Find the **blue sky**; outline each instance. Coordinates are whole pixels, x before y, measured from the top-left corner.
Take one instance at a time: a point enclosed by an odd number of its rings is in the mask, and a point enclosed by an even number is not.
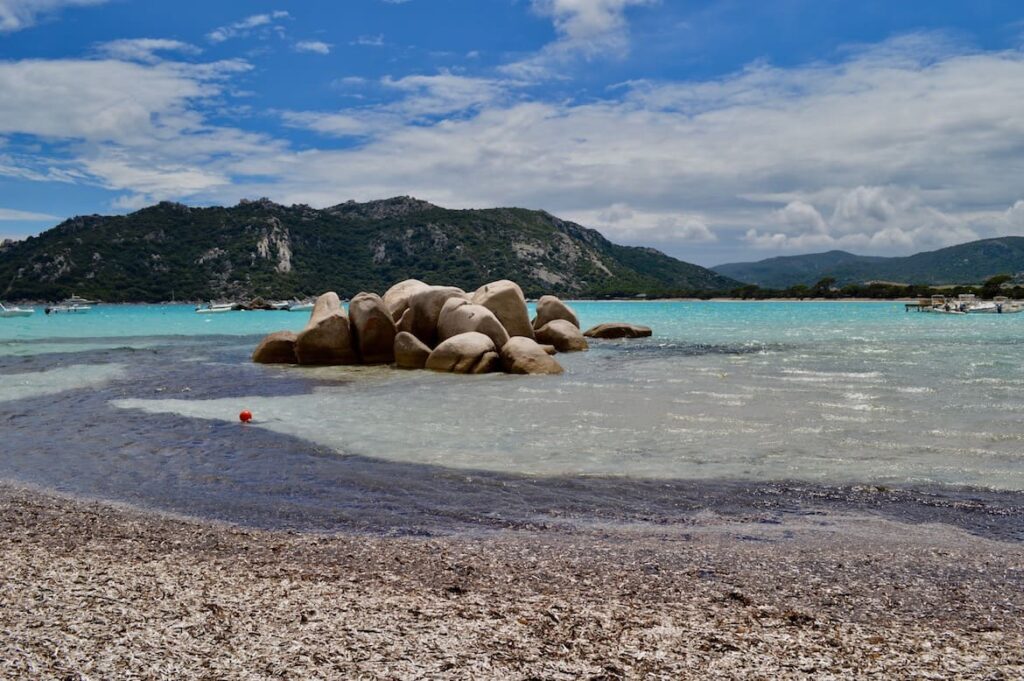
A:
[[[317,206],[409,194],[450,207],[520,206],[543,209],[600,230],[619,243],[650,245],[701,264],[839,248],[872,254],[900,254],[1024,230],[1024,5],[996,0],[912,2],[813,0],[347,0],[343,2],[144,2],[140,0],[0,0],[0,237],[26,237],[77,213],[124,213],[163,199],[207,206],[258,197]]]

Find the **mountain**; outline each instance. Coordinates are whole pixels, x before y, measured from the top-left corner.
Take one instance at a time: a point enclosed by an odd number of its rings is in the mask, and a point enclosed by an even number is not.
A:
[[[35,237],[0,247],[0,299],[58,300],[73,293],[110,302],[246,298],[257,295],[272,298],[303,297],[331,289],[350,296],[362,290],[382,292],[395,282],[411,277],[471,289],[498,278],[515,279],[530,297],[545,293],[580,297],[709,290],[734,287],[738,283],[704,268],[674,259],[654,249],[614,245],[597,232],[542,212],[513,208],[449,210],[407,196],[365,203],[350,202],[320,210],[303,205],[281,206],[268,200],[244,201],[233,207],[194,208],[166,202],[123,216],[89,216],[73,218]]]
[[[811,285],[826,277],[836,278],[838,285],[855,284],[876,281],[934,285],[953,284],[978,284],[995,275],[1004,274],[1014,275],[1024,272],[1024,237],[1002,237],[991,239],[981,240],[905,257],[882,257],[860,256],[841,251],[772,258],[756,262],[724,264],[711,268],[722,275],[764,288],[784,289],[799,284]]]

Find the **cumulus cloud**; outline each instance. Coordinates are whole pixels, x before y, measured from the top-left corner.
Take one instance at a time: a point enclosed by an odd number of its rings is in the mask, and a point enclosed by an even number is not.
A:
[[[89,60],[0,62],[0,133],[60,141],[66,153],[59,164],[4,148],[0,172],[91,182],[124,191],[124,206],[153,197],[222,202],[264,195],[279,201],[329,205],[342,201],[411,193],[451,207],[514,205],[546,209],[633,243],[653,243],[683,258],[733,242],[780,251],[840,248],[886,255],[1000,234],[1024,233],[1017,152],[1024,147],[1024,53],[970,51],[928,36],[913,36],[849,53],[843,61],[782,68],[758,63],[726,77],[690,82],[632,82],[608,92],[606,98],[584,102],[532,100],[529,82],[505,77],[483,78],[448,72],[348,83],[374,92],[379,103],[322,112],[285,112],[285,123],[351,139],[297,150],[282,140],[212,123],[212,101],[225,95],[245,63],[182,64]],[[587,34],[581,28],[564,28],[564,36]],[[611,4],[613,15],[628,4]]]
[[[207,34],[207,39],[214,43],[220,43],[238,37],[244,37],[249,35],[256,29],[272,27],[278,21],[290,17],[289,12],[281,10],[276,10],[272,12],[253,15],[228,25],[217,28]]]
[[[295,48],[297,51],[314,53],[324,55],[330,54],[332,46],[328,43],[321,41],[308,40],[310,41],[300,41],[295,44]]]
[[[0,0],[0,33],[12,32],[24,29],[34,25],[40,18],[56,12],[66,7],[97,5],[107,2],[109,0]]]

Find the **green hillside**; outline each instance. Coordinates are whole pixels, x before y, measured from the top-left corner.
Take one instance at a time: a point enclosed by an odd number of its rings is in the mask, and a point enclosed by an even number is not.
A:
[[[351,202],[321,210],[299,205],[287,207],[263,200],[228,207],[194,208],[166,202],[123,216],[87,216],[73,218],[35,237],[0,247],[0,299],[56,300],[74,294],[111,302],[245,298],[258,295],[273,298],[302,297],[333,289],[346,296],[363,290],[383,292],[390,284],[410,277],[472,289],[494,279],[509,278],[519,282],[528,296],[550,293],[567,296],[631,295],[730,288],[738,283],[702,267],[679,261],[652,249],[614,245],[597,232],[538,211],[521,209],[449,210],[407,197],[364,203]]]
[[[766,288],[782,289],[801,284],[811,285],[825,277],[835,278],[838,285],[857,284],[873,281],[897,282],[907,284],[943,285],[950,284],[977,284],[997,275],[1004,274],[1017,275],[1024,272],[1024,237],[1002,237],[976,241],[910,256],[893,258],[860,256],[841,251],[795,256],[777,257],[756,262],[724,264],[713,268],[716,272],[734,279]]]

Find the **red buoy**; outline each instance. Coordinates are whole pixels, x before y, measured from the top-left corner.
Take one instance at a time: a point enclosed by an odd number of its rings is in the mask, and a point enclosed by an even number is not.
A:
[[[247,410],[243,410],[239,415],[240,422],[247,423],[252,420],[253,416],[251,412]]]

